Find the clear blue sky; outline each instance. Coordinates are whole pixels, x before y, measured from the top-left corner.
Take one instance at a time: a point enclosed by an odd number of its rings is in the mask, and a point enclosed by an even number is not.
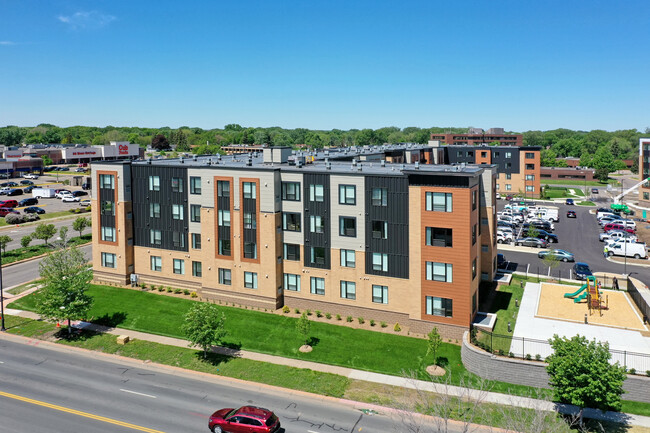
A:
[[[59,125],[175,127],[187,125],[213,129],[231,123],[253,126],[305,127],[310,129],[451,126],[501,127],[516,131],[532,129],[644,129],[650,125],[650,3],[646,0],[588,0],[366,1],[344,0],[258,1],[70,0],[60,1],[0,0],[0,126],[48,123]]]

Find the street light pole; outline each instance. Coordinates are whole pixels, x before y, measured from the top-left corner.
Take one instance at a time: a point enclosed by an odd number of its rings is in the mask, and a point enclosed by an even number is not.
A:
[[[1,316],[0,323],[0,331],[4,332],[5,331],[6,331],[5,325],[4,304],[3,288],[2,275],[2,252],[0,248],[0,318]]]

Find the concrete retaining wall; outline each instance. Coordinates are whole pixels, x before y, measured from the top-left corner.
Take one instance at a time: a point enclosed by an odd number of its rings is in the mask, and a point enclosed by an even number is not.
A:
[[[541,388],[550,388],[548,381],[548,375],[546,371],[546,363],[495,356],[470,344],[468,331],[463,336],[463,343],[461,349],[462,362],[467,370],[486,379]],[[628,375],[623,384],[624,393],[622,399],[650,403],[650,377]]]

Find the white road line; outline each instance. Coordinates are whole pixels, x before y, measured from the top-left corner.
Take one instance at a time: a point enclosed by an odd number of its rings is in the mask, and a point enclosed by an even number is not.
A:
[[[155,396],[146,394],[133,391],[124,389],[120,389],[120,391],[128,393],[134,394],[151,398],[158,398]]]
[[[4,362],[0,361],[0,364],[4,364]]]

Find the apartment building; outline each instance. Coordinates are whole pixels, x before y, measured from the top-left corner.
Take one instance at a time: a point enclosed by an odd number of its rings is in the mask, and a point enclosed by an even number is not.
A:
[[[192,159],[98,162],[92,165],[93,183],[93,264],[95,280],[126,283],[134,273],[144,283],[189,288],[205,298],[270,309],[286,306],[402,324],[417,332],[427,332],[435,325],[446,338],[460,338],[469,327],[477,311],[479,281],[492,279],[496,273],[495,201],[497,174],[496,164],[456,166],[332,160],[318,153],[311,164],[289,163],[291,148],[265,148],[263,157],[200,157]]]
[[[640,138],[639,143],[639,181],[646,179],[650,177],[650,138]],[[639,190],[638,189],[639,206],[646,208],[650,208],[650,183],[640,185]]]
[[[433,141],[439,141],[448,145],[473,145],[488,144],[497,142],[501,145],[523,146],[523,134],[506,134],[503,128],[491,128],[485,131],[479,128],[471,128],[467,134],[431,134],[429,138]]]

